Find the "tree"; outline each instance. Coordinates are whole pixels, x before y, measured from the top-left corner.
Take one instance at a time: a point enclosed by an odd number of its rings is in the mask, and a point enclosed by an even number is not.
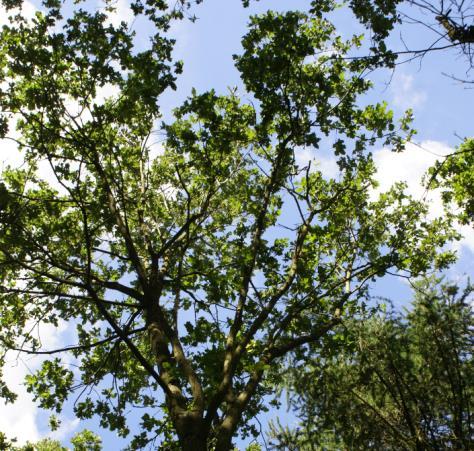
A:
[[[60,441],[47,438],[42,439],[34,443],[28,442],[26,445],[19,447],[14,446],[14,443],[8,441],[4,435],[5,434],[0,433],[0,449],[4,450],[21,451],[67,451],[69,450],[61,445]],[[71,441],[74,451],[99,451],[102,449],[101,444],[101,439],[96,434],[86,429],[74,435]]]
[[[428,174],[427,188],[443,188],[442,197],[445,204],[449,209],[454,202],[459,208],[459,219],[462,224],[474,224],[474,139],[471,138],[464,141],[454,153],[448,156],[443,160],[436,163],[430,170]]]
[[[90,431],[86,429],[81,432],[82,433],[77,434],[70,440],[73,445],[75,451],[99,451],[103,448],[101,445],[102,441],[99,436]]]
[[[29,442],[24,446],[20,447],[16,447],[6,448],[18,451],[67,451],[67,448],[63,447],[58,440],[54,440],[46,438],[34,443]]]
[[[472,298],[474,288],[469,282],[463,290],[453,283],[442,283],[440,279],[427,279],[415,284],[415,296],[411,311],[404,314],[391,310],[387,313],[346,323],[345,336],[350,345],[333,344],[339,351],[321,354],[303,367],[296,367],[288,380],[296,394],[293,402],[302,418],[301,428],[295,430],[273,425],[273,434],[276,449],[332,449],[441,450],[448,449],[465,450],[472,449],[473,439],[474,361],[472,355],[472,329],[473,325]]]
[[[348,8],[359,22],[371,33],[370,55],[352,56],[390,67],[407,61],[400,56],[408,56],[409,60],[419,57],[424,57],[427,53],[442,50],[458,49],[467,60],[469,67],[466,75],[463,79],[450,75],[457,81],[464,83],[473,83],[471,79],[467,78],[474,63],[474,24],[472,12],[474,7],[473,1],[441,0],[391,0],[387,1],[371,0],[352,0],[347,3]],[[464,137],[459,149],[438,162],[429,170],[427,189],[444,188],[443,199],[448,206],[456,202],[463,211],[459,217],[461,223],[472,223],[473,211],[473,203],[474,146],[471,138]],[[387,43],[387,39],[398,24],[418,25],[424,28],[428,36],[433,35],[434,41],[422,49],[413,49],[403,40],[404,50],[400,51],[393,48]],[[312,2],[313,12],[322,14],[334,11],[340,3],[332,0],[316,0]]]
[[[459,49],[462,55],[467,58],[468,65],[472,68],[473,64],[474,24],[472,17],[473,1],[443,0],[390,0],[386,1],[374,0],[351,0],[341,3],[347,5],[357,20],[370,31],[372,43],[371,51],[373,59],[380,59],[385,64],[394,65],[400,55],[407,55],[411,58],[416,57],[422,57],[430,52],[451,49]],[[387,43],[387,39],[396,26],[402,24],[418,25],[423,28],[427,36],[433,35],[433,41],[421,49],[412,49],[403,41],[405,47],[403,51],[391,49]],[[333,0],[313,0],[312,3],[314,11],[320,11],[329,12],[340,6],[340,2]]]
[[[258,434],[250,419],[266,408],[262,397],[273,392],[270,382],[278,378],[278,365],[289,352],[303,359],[309,346],[316,346],[341,321],[354,315],[366,297],[366,285],[391,270],[419,274],[431,267],[445,267],[454,257],[437,249],[454,236],[448,219],[426,220],[427,206],[406,197],[401,184],[373,199],[375,169],[369,148],[378,142],[402,150],[404,133],[410,133],[407,117],[401,120],[399,131],[386,104],[358,106],[358,100],[371,86],[364,76],[368,63],[345,58],[351,47],[360,45],[360,36],[347,42],[338,37],[332,24],[314,12],[269,13],[253,18],[236,65],[253,103],[244,103],[233,90],[227,95],[195,93],[175,111],[173,123],[160,123],[160,94],[173,87],[182,65],[171,60],[173,43],[166,33],[170,23],[184,14],[161,1],[130,3],[135,17],[153,27],[148,48],[136,47],[134,33],[123,23],[116,27],[107,21],[107,12],[79,6],[64,8],[59,1],[47,0],[31,22],[16,14],[2,30],[0,44],[2,137],[15,140],[24,156],[24,166],[3,171],[0,187],[0,276],[1,280],[0,341],[2,348],[47,356],[40,370],[27,378],[27,385],[41,407],[59,412],[66,400],[76,395],[74,413],[82,419],[98,416],[102,426],[128,436],[127,413],[131,406],[142,406],[141,429],[131,440],[133,450],[160,439],[160,449],[231,450],[233,435]],[[337,156],[340,172],[338,179],[325,177],[316,167],[299,167],[295,159],[303,148],[317,149],[323,144]],[[57,349],[44,349],[40,337],[41,325],[65,322],[76,331],[77,343]],[[162,151],[154,152],[149,137],[159,132],[166,136]],[[67,353],[75,357],[75,374],[60,357]],[[101,101],[97,93],[105,87],[118,93]],[[2,396],[11,401],[15,396],[2,384]],[[7,10],[22,3],[2,1]],[[51,175],[47,181],[42,175],[46,164]]]

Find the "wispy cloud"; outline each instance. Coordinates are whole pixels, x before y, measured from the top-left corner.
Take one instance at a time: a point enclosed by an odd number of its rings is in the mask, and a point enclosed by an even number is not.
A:
[[[55,431],[47,435],[52,439],[61,441],[66,439],[70,437],[77,429],[79,427],[80,421],[78,418],[61,418],[61,424],[59,428]]]
[[[415,79],[412,75],[403,73],[396,73],[391,83],[390,89],[393,97],[393,104],[401,109],[409,109],[407,108],[415,109],[423,106],[427,98],[426,92],[423,91],[420,87],[415,84]]]

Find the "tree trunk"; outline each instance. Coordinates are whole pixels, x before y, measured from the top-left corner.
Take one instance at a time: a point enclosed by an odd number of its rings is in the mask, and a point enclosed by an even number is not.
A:
[[[215,447],[215,451],[230,451],[232,448],[232,434],[219,434],[219,436]]]
[[[175,426],[181,447],[185,451],[207,451],[208,449],[209,428],[205,426],[203,419],[198,412],[188,412],[187,414],[181,415],[177,418],[176,417]]]
[[[198,436],[187,436],[180,440],[180,443],[183,451],[208,451],[207,445],[207,441],[205,438]]]
[[[238,422],[237,418],[239,418],[238,414],[238,410],[234,408],[231,413],[224,419],[219,428],[217,434],[217,439],[215,449],[215,451],[228,451],[232,449],[232,438],[236,428]]]

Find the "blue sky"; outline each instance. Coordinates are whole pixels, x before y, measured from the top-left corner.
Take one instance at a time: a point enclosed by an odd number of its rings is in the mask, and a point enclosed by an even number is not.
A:
[[[375,156],[380,172],[381,188],[386,188],[397,180],[406,180],[413,195],[424,199],[425,191],[419,184],[420,177],[437,158],[450,152],[460,143],[460,137],[472,136],[472,116],[473,92],[442,73],[453,74],[463,78],[468,67],[464,58],[453,51],[427,54],[424,58],[400,65],[393,71],[380,71],[373,75],[374,87],[366,100],[372,102],[386,100],[399,117],[406,108],[413,108],[415,115],[415,127],[419,133],[404,154],[393,154],[387,149],[375,149]],[[243,93],[238,74],[234,67],[232,55],[240,52],[240,40],[245,31],[249,14],[265,11],[269,8],[278,9],[305,7],[309,2],[300,0],[261,0],[250,9],[243,9],[240,0],[206,0],[194,11],[198,19],[195,23],[184,21],[173,26],[172,32],[177,40],[175,56],[184,61],[184,73],[178,81],[178,89],[164,94],[162,100],[164,118],[190,94],[193,87],[199,92],[213,89],[223,94],[235,85]],[[25,390],[19,386],[17,390],[20,395],[18,403],[13,406],[3,406],[0,402],[0,430],[24,440],[35,440],[47,434],[47,416],[37,410]],[[400,33],[410,48],[423,48],[435,37],[420,25],[402,27],[392,37],[392,45],[401,49]],[[447,273],[454,278],[469,273],[474,250],[473,229],[463,228],[465,239],[457,246],[461,260]],[[63,426],[55,435],[67,445],[72,434],[85,427],[97,430],[97,423],[93,421],[78,423],[68,408],[63,416]],[[376,291],[394,298],[402,306],[410,296],[409,288],[402,282],[389,278],[377,284]],[[24,359],[16,362],[12,355],[12,366],[6,370],[7,379],[16,384],[29,370],[38,366],[38,359]],[[314,158],[330,173],[336,169],[328,154],[317,154],[309,150],[301,152],[298,157],[302,163]],[[345,36],[363,31],[346,13],[340,12],[335,19]],[[52,347],[69,336],[67,329],[60,331],[45,327],[43,331],[47,347]],[[119,449],[119,442],[112,432],[101,432],[106,451]],[[14,158],[14,149],[5,144],[0,155],[0,163]],[[130,17],[124,0],[117,0],[119,18],[128,21]],[[432,215],[441,213],[439,200],[436,195],[432,197]],[[283,422],[293,420],[284,410],[279,413]],[[25,7],[28,15],[35,10],[31,4]],[[277,413],[272,412],[260,419],[264,421]],[[139,40],[144,30],[137,30]]]

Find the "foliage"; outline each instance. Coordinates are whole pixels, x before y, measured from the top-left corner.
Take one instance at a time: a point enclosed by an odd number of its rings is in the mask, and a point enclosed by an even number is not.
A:
[[[71,442],[74,448],[74,451],[99,451],[103,448],[101,445],[102,441],[98,435],[89,430],[85,429],[79,433],[74,436],[71,440]]]
[[[0,449],[8,449],[13,448],[14,444],[16,440],[9,440],[6,435],[2,432],[0,430]]]
[[[472,356],[473,329],[472,295],[474,288],[470,283],[463,289],[453,284],[433,279],[419,281],[415,286],[415,297],[411,311],[402,315],[392,310],[385,314],[346,323],[345,338],[349,346],[334,345],[336,350],[322,354],[318,358],[299,366],[292,371],[287,381],[297,394],[292,400],[302,419],[301,427],[295,430],[273,425],[274,449],[369,449],[402,450],[449,449],[464,450],[473,449],[472,410],[474,398],[474,364]]]
[[[47,438],[45,438],[33,443],[29,442],[25,445],[20,447],[15,447],[13,444],[6,441],[0,443],[0,449],[16,451],[65,451],[69,450],[61,445],[60,441]],[[86,429],[72,436],[71,442],[74,451],[99,451],[102,449],[100,437]],[[6,440],[5,439],[4,435],[0,433],[0,439]]]
[[[437,251],[454,236],[448,219],[426,220],[427,206],[406,196],[403,184],[375,197],[375,169],[369,149],[378,142],[400,151],[410,130],[408,118],[402,118],[399,128],[385,104],[359,106],[359,100],[371,87],[364,74],[373,67],[367,62],[344,57],[362,41],[358,35],[345,42],[317,11],[270,12],[252,19],[236,64],[252,102],[246,103],[236,93],[194,92],[175,112],[173,121],[161,124],[160,95],[173,88],[182,65],[172,59],[173,42],[166,33],[171,23],[184,16],[186,1],[171,9],[164,1],[131,2],[132,13],[151,28],[148,48],[141,45],[125,22],[117,26],[108,21],[108,10],[92,9],[76,1],[73,5],[47,0],[31,22],[14,13],[1,31],[0,58],[2,136],[17,141],[25,161],[22,167],[3,170],[0,186],[0,319],[1,348],[48,356],[42,367],[26,381],[39,406],[59,412],[66,400],[78,394],[74,407],[77,418],[99,417],[101,425],[125,437],[130,434],[127,418],[131,407],[142,406],[141,429],[131,437],[130,447],[134,450],[160,439],[160,449],[232,449],[232,438],[238,432],[244,437],[259,434],[251,419],[266,407],[263,400],[279,377],[279,365],[290,352],[303,359],[310,346],[318,347],[337,324],[354,316],[365,301],[367,284],[391,270],[414,275],[450,264],[454,255]],[[57,349],[44,349],[40,337],[42,327],[64,323],[76,331],[76,343]],[[306,151],[334,153],[340,173],[332,178],[314,167],[298,165],[299,153]],[[159,151],[150,144],[158,132],[167,138]],[[69,352],[77,368],[76,375],[60,356]],[[2,1],[6,9],[22,3]],[[111,94],[102,100],[99,93],[105,89]]]
[[[467,139],[454,153],[448,156],[443,161],[439,161],[429,170],[427,188],[441,188],[443,201],[449,209],[453,203],[458,205],[461,211],[459,215],[460,222],[466,224],[474,224],[474,139]]]
[[[246,449],[246,451],[261,451],[261,446],[255,443],[251,443]]]
[[[18,451],[67,451],[67,448],[63,447],[59,441],[47,438],[46,438],[34,443],[29,442],[25,445],[21,447],[17,448],[11,448]]]
[[[406,0],[349,0],[345,1],[329,0],[312,0],[314,12],[325,13],[334,11],[338,8],[344,7],[353,14],[354,18],[367,30],[371,40],[370,53],[360,58],[376,63],[391,67],[400,62],[399,56],[409,55],[409,60],[417,57],[422,58],[429,52],[444,50],[457,50],[467,61],[469,68],[473,69],[474,59],[474,24],[472,16],[473,1],[443,0],[426,0],[422,1]],[[418,33],[423,35],[427,44],[422,48],[412,48],[403,36],[403,28],[400,32],[402,44],[402,51],[388,39],[399,24],[419,27]],[[471,83],[472,79],[458,80]]]

